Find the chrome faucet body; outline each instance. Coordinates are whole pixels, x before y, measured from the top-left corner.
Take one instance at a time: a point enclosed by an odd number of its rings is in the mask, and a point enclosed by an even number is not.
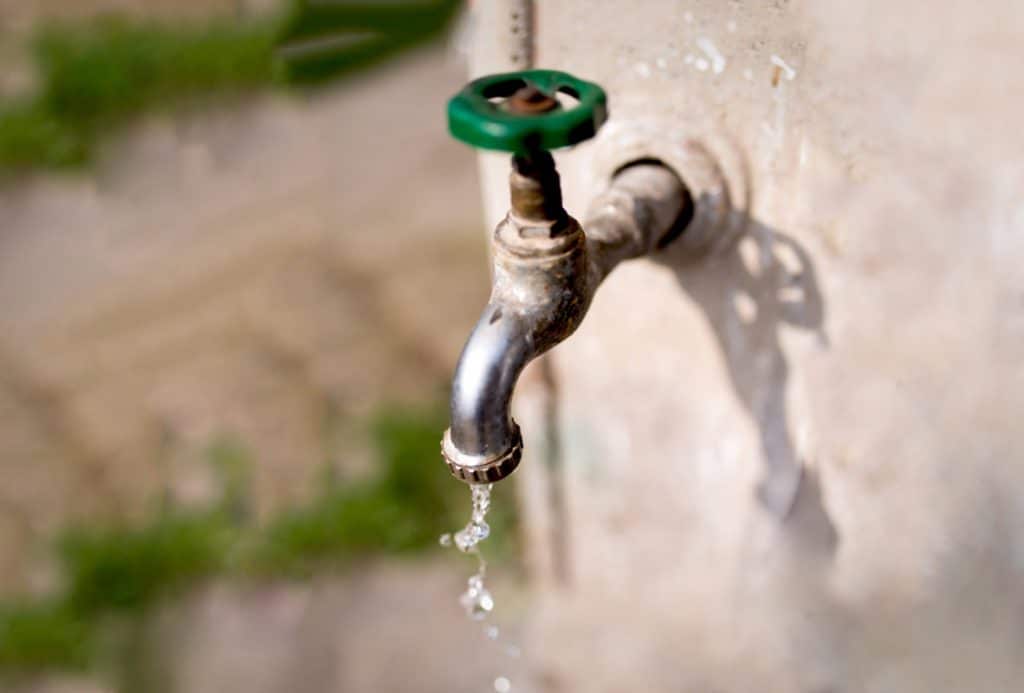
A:
[[[672,170],[658,161],[637,161],[620,169],[605,192],[596,198],[587,215],[585,229],[562,208],[560,182],[552,157],[545,151],[514,156],[510,184],[512,206],[506,218],[498,224],[493,237],[493,284],[489,302],[463,349],[454,378],[451,402],[451,421],[442,441],[442,453],[453,475],[470,484],[492,483],[506,477],[518,466],[522,453],[522,436],[509,411],[517,379],[527,364],[571,335],[579,327],[601,282],[621,261],[645,255],[676,238],[692,214],[692,204],[682,181]]]

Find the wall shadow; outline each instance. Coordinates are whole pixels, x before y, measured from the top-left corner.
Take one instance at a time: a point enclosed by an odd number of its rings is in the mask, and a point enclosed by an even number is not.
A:
[[[814,265],[807,251],[791,237],[753,219],[733,226],[744,230],[726,244],[695,260],[685,247],[665,249],[660,260],[672,270],[680,286],[702,310],[720,348],[732,390],[759,430],[763,472],[756,493],[761,506],[814,544],[832,550],[838,537],[822,503],[819,481],[803,464],[795,450],[785,396],[789,365],[779,340],[782,326],[816,332],[823,347],[829,345],[824,329],[825,303],[818,286]]]

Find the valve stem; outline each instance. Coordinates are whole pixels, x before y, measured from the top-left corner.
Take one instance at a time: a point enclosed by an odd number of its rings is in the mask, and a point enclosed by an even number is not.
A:
[[[535,150],[525,154],[515,154],[512,159],[512,169],[509,180],[512,213],[522,220],[550,226],[551,235],[556,235],[567,227],[567,214],[562,205],[560,178],[553,158],[548,151]]]
[[[512,158],[512,171],[510,175],[510,193],[512,212],[523,221],[546,223],[551,226],[552,235],[565,228],[567,215],[562,206],[560,179],[553,158],[549,152],[536,146],[523,153],[515,154]],[[532,84],[528,83],[514,92],[502,105],[505,110],[518,115],[537,115],[558,109],[560,105],[556,98]]]

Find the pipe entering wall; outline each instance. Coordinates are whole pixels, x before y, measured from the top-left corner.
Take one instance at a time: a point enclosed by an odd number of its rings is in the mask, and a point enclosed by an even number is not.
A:
[[[672,169],[656,159],[642,159],[628,163],[617,170],[608,189],[594,200],[588,212],[586,229],[591,261],[603,270],[602,278],[622,261],[650,253],[667,245],[681,235],[686,225],[693,218],[693,203],[684,183]]]
[[[660,159],[649,157],[632,161],[618,168],[612,176],[613,181],[630,169],[644,168],[651,172],[647,175],[663,177],[662,169],[668,169],[678,182],[682,203],[678,210],[676,219],[662,236],[656,242],[656,249],[662,249],[681,236],[693,219],[696,210],[692,195],[681,177],[669,166]],[[673,205],[675,199],[671,191],[668,196],[655,196],[652,201],[657,205],[659,199]],[[666,210],[668,214],[674,211],[674,207]]]

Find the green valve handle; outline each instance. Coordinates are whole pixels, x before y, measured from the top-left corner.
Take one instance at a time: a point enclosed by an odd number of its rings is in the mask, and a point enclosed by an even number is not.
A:
[[[607,119],[607,97],[602,87],[564,72],[538,69],[485,76],[471,82],[447,103],[449,132],[456,138],[475,147],[521,154],[538,150],[549,150],[572,145],[590,139]],[[577,100],[574,106],[564,107],[556,97],[559,92]]]

